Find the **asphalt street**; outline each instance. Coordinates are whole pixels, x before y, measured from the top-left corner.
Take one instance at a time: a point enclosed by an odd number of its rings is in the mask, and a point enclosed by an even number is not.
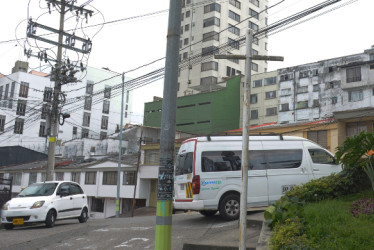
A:
[[[126,217],[90,220],[86,223],[81,224],[76,220],[57,221],[55,227],[49,229],[44,227],[44,224],[16,228],[12,230],[0,229],[0,249],[41,249],[45,250],[50,249],[154,249],[155,227],[155,216],[146,216]],[[217,215],[210,217],[205,217],[195,212],[177,214],[173,215],[172,236],[172,249],[178,250],[183,249],[237,249],[238,243],[238,221],[234,221],[228,222],[223,220]],[[248,212],[247,238],[247,245],[248,249],[254,249],[256,248],[261,229],[263,214],[262,212]]]

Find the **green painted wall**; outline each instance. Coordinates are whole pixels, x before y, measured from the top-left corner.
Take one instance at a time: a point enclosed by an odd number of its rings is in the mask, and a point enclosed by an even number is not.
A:
[[[176,130],[179,131],[201,134],[208,134],[230,130],[239,128],[240,112],[240,75],[227,81],[227,86],[225,89],[214,92],[204,93],[180,97],[177,100]],[[143,126],[161,127],[161,119],[162,101],[157,101],[155,102],[145,103]]]

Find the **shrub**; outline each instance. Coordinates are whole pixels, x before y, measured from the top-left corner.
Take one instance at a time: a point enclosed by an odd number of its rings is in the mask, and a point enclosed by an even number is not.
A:
[[[374,199],[370,198],[366,199],[361,199],[352,203],[351,208],[351,213],[356,217],[358,217],[363,214],[370,214],[374,213]]]
[[[269,245],[270,249],[275,249],[273,250],[282,249],[314,249],[312,242],[307,238],[303,224],[297,219],[291,220],[293,219],[286,219],[282,224],[278,223],[274,228],[274,231],[269,241]]]

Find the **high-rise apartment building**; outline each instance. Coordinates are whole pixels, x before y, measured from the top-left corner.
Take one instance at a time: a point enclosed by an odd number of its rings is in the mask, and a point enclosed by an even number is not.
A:
[[[268,4],[268,0],[227,0],[217,1],[195,0],[182,0],[182,18],[181,27],[178,81],[178,96],[182,96],[221,89],[226,83],[225,78],[240,74],[244,74],[245,68],[245,60],[220,60],[214,59],[214,54],[245,54],[245,34],[248,28],[252,29],[254,32],[266,26],[268,14],[266,10]],[[259,39],[255,39],[252,46],[253,50],[253,54],[267,55],[267,37]],[[252,74],[266,72],[267,70],[267,61],[254,61],[252,67]]]

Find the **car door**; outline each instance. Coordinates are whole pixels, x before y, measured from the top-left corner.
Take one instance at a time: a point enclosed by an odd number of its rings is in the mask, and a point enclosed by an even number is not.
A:
[[[87,198],[82,189],[78,184],[72,183],[71,182],[70,187],[71,195],[73,199],[73,205],[72,212],[72,216],[79,216],[83,207],[86,205]]]
[[[67,183],[61,183],[56,193],[55,207],[58,212],[57,219],[65,218],[69,217],[73,215],[72,209],[74,205],[73,202],[73,198],[70,191],[70,183],[66,182]]]

